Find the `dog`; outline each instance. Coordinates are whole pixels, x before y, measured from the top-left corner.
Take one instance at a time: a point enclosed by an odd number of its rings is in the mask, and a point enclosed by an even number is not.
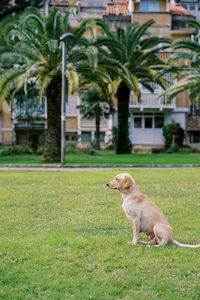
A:
[[[164,246],[170,242],[182,247],[195,248],[199,248],[200,244],[196,245],[183,244],[178,242],[174,238],[173,231],[171,227],[166,218],[162,212],[154,203],[150,201],[148,197],[141,193],[136,184],[133,178],[128,173],[124,173],[118,175],[111,181],[106,184],[110,189],[116,189],[120,191],[123,199],[122,207],[128,219],[132,222],[133,228],[133,239],[130,243],[136,245],[139,239],[139,234],[142,232],[148,236],[149,240],[148,242],[140,241],[140,242],[156,246]]]

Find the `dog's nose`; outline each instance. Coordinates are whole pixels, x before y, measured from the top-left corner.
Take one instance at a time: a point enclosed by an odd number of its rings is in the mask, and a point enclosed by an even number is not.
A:
[[[109,183],[106,183],[106,186],[109,187]]]

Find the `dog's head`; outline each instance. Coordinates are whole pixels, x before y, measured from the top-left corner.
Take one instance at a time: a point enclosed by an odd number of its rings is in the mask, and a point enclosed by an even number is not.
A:
[[[112,189],[117,189],[121,191],[123,191],[128,190],[131,186],[135,185],[135,181],[134,180],[130,175],[131,174],[125,173],[121,173],[123,174],[118,174],[114,179],[105,185]]]

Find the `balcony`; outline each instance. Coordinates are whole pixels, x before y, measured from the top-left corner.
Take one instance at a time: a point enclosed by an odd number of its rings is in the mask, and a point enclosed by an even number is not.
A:
[[[12,110],[12,116],[14,120],[18,122],[23,121],[33,121],[44,120],[46,117],[46,102],[44,98],[41,103],[38,103],[38,101],[37,97],[32,97],[34,98],[26,98],[26,100],[25,101],[21,100],[22,101],[17,101],[17,99],[14,99]]]
[[[95,120],[91,120],[80,118],[80,127],[81,129],[86,128],[91,128],[89,129],[95,128]],[[100,128],[107,128],[108,126],[108,120],[106,119],[102,119],[100,123]]]
[[[147,93],[149,94],[142,94],[142,99],[140,102],[138,101],[136,96],[135,95],[131,95],[130,97],[130,101],[129,108],[132,109],[138,109],[142,111],[142,110],[147,109],[157,109],[161,111],[165,109],[173,110],[176,106],[176,103],[174,98],[169,104],[167,97],[165,96],[160,97],[162,98],[158,98],[159,96],[159,94],[153,94]]]

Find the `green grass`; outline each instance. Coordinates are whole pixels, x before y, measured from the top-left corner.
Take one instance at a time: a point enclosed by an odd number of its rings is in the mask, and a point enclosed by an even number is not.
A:
[[[140,244],[133,246],[127,243],[132,237],[131,224],[126,218],[121,207],[122,199],[119,192],[106,188],[105,183],[123,170],[111,170],[107,171],[55,172],[20,172],[0,171],[0,198],[1,204],[0,225],[0,299],[68,299],[114,299],[200,299],[200,293],[200,249],[189,249],[171,245],[161,248],[148,248],[144,245]],[[199,169],[179,170],[131,170],[130,172],[141,190],[151,198],[163,211],[174,229],[175,238],[180,242],[196,244],[200,242],[199,218],[200,214],[200,187],[199,183],[200,173]]]
[[[91,155],[84,153],[71,153],[66,155],[66,164],[69,165],[75,164],[88,165],[93,165],[97,164],[101,165],[126,164],[135,164],[133,165],[144,164],[146,165],[151,164],[200,164],[200,155],[193,155],[180,153],[174,154],[130,154],[116,155],[114,151],[110,151],[100,151],[95,155]],[[43,164],[41,156],[35,155],[15,155],[11,156],[0,156],[0,164]]]

